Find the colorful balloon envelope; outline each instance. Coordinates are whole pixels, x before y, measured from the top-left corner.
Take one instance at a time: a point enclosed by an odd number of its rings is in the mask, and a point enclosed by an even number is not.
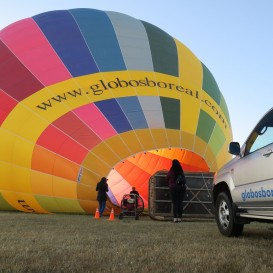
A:
[[[0,37],[0,210],[18,210],[26,212],[51,213],[60,212],[93,213],[98,205],[96,199],[96,183],[104,176],[109,179],[108,206],[119,205],[122,196],[130,191],[133,185],[143,198],[146,208],[148,203],[148,187],[149,179],[156,171],[170,168],[172,159],[176,158],[180,161],[185,171],[204,172],[214,172],[230,159],[227,150],[227,145],[231,140],[232,136],[228,110],[224,99],[211,72],[186,46],[156,26],[120,13],[90,9],[74,9],[47,12],[14,23],[1,30]]]

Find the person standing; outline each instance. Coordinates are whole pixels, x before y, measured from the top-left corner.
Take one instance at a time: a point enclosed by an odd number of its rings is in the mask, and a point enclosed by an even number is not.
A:
[[[135,198],[135,202],[136,208],[138,208],[138,204],[139,200],[138,195],[139,197],[139,193],[134,186],[133,188],[132,186],[132,190],[130,191],[130,195],[134,200]]]
[[[131,194],[135,194],[139,196],[139,192],[137,191],[135,187],[132,187],[132,189],[130,193]]]
[[[171,199],[173,206],[173,220],[175,223],[183,221],[182,220],[183,206],[183,202],[186,190],[186,180],[183,169],[180,163],[177,159],[172,160],[172,165],[170,169],[167,174],[166,178],[170,189]],[[180,182],[176,180],[180,177]]]
[[[96,191],[98,191],[97,198],[97,200],[99,204],[99,212],[101,218],[105,209],[107,197],[108,187],[107,181],[108,179],[104,177],[102,177],[100,181],[101,182],[98,182],[96,187]]]

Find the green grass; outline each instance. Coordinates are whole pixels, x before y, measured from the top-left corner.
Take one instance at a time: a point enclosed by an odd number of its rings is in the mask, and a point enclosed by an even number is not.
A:
[[[137,221],[132,218],[126,218],[118,221],[117,215],[114,221],[108,221],[108,217],[98,220],[89,215],[75,215],[53,214],[48,215],[0,212],[0,272],[111,272],[145,272],[149,273],[160,272],[182,272],[189,273],[193,272],[226,273],[238,272],[243,273],[250,273],[254,272],[265,273],[273,272],[272,246],[273,242],[273,225],[257,223],[253,223],[245,226],[243,236],[238,238],[226,238],[220,234],[214,221],[193,222],[187,221],[179,224],[163,221],[154,221],[146,216]]]

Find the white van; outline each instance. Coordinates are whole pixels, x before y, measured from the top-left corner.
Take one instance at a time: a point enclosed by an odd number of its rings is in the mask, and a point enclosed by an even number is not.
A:
[[[231,142],[229,146],[229,152],[236,156],[215,174],[214,179],[212,193],[215,210],[215,215],[218,227],[221,233],[226,236],[237,236],[242,235],[244,224],[254,221],[273,222],[273,108],[266,113],[253,130],[241,148],[238,142]]]

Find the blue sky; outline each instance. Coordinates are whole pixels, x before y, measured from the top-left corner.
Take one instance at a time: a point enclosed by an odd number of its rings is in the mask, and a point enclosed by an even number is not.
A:
[[[124,0],[48,0],[44,1],[30,0],[1,0],[0,29],[18,20],[51,10],[78,8],[90,8],[120,12],[151,23],[159,27],[186,45],[212,72],[227,103],[231,120],[234,140],[243,143],[250,132],[265,112],[273,107],[273,0],[231,0],[227,1],[207,0],[140,0],[136,1]]]

